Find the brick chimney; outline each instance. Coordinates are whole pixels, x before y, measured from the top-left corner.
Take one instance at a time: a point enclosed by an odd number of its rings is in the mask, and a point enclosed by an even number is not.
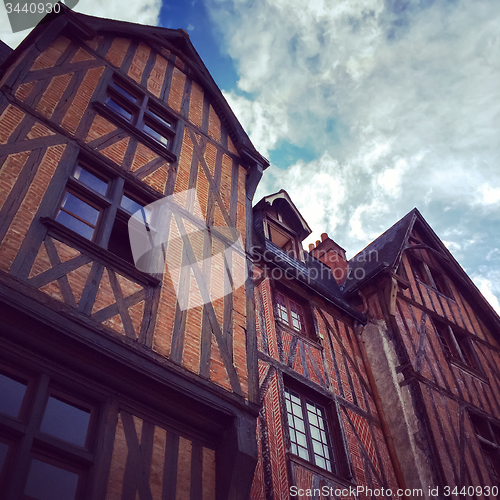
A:
[[[343,285],[346,279],[347,275],[348,266],[345,254],[345,250],[332,240],[329,238],[327,233],[323,233],[321,236],[321,241],[316,241],[316,244],[309,244],[309,253],[322,262],[330,268],[335,279],[339,285]]]

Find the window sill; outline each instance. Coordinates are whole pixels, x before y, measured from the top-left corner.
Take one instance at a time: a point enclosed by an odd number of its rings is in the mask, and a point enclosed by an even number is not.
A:
[[[147,273],[140,271],[133,265],[107,250],[97,245],[58,222],[48,217],[42,217],[40,220],[42,224],[48,228],[48,234],[53,235],[66,244],[73,247],[89,256],[121,273],[123,273],[138,283],[144,286],[159,286],[161,280]]]
[[[148,135],[135,127],[100,102],[95,102],[93,105],[94,109],[105,118],[118,126],[127,132],[132,136],[136,137],[139,141],[155,152],[164,157],[168,162],[173,163],[177,162],[177,157],[166,147],[153,139]]]
[[[329,479],[339,483],[348,488],[349,487],[356,486],[355,482],[351,480],[351,478],[338,475],[334,473],[328,471],[290,452],[288,452],[289,459],[297,465],[305,468],[311,472],[317,474],[319,474]]]
[[[286,332],[303,340],[312,346],[318,349],[323,349],[319,339],[317,340],[311,339],[307,334],[299,332],[289,327],[290,326],[279,319],[275,319],[276,323],[281,329],[286,331]]]

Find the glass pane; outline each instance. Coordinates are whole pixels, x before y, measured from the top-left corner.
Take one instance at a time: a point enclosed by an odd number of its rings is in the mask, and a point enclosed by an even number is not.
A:
[[[110,86],[112,88],[123,96],[129,100],[135,103],[137,99],[135,95],[134,95],[116,82],[112,82]]]
[[[303,420],[296,417],[294,418],[295,424],[295,428],[300,431],[305,433],[305,429]]]
[[[5,461],[5,460],[9,447],[6,443],[0,442],[0,473],[2,472],[2,468]]]
[[[302,418],[302,410],[301,406],[297,405],[296,403],[292,403],[292,410],[293,414],[301,418]]]
[[[157,141],[165,145],[168,145],[168,138],[147,124],[144,124],[143,131]]]
[[[84,447],[90,418],[90,412],[76,407],[51,396],[49,397],[40,428],[41,431],[69,442]]]
[[[316,427],[312,426],[310,428],[312,438],[317,440],[321,440],[320,433],[318,429]]]
[[[27,384],[2,374],[0,374],[0,412],[8,415],[14,417],[18,416],[25,393]]]
[[[33,498],[39,500],[72,500],[75,498],[79,476],[77,474],[41,461],[33,459],[31,465],[29,474],[24,493]]]
[[[298,454],[300,457],[306,459],[304,460],[309,460],[309,455],[307,449],[300,447],[298,447]]]
[[[315,457],[316,465],[317,465],[322,468],[326,469],[326,463],[324,459],[324,458],[316,456]]]
[[[95,226],[99,215],[99,210],[93,207],[84,201],[70,193],[66,193],[61,207],[65,209],[65,211],[69,212],[88,222],[90,225]]]
[[[106,100],[106,103],[107,107],[108,107],[114,111],[119,114],[128,121],[131,121],[132,117],[132,113],[130,112],[113,99],[112,97],[108,96]]]
[[[307,447],[306,435],[298,432],[296,433],[297,439],[297,443],[302,446]]]
[[[166,119],[162,116],[151,109],[149,109],[147,113],[149,116],[153,118],[159,122],[163,125],[171,129],[172,127],[172,122]]]
[[[84,237],[91,241],[94,230],[95,229],[91,227],[63,211],[60,211],[56,218],[57,221]]]
[[[145,219],[148,224],[152,223],[151,222],[151,211],[144,207],[139,203],[135,201],[129,197],[123,194],[121,202],[121,206],[129,212],[133,214],[137,212],[140,212],[141,221]]]
[[[105,195],[107,190],[108,182],[100,179],[93,174],[83,168],[78,164],[75,169],[74,176],[78,180],[100,194]]]

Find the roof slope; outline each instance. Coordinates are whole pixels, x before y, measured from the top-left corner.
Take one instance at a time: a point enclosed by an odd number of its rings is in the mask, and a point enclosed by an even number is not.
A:
[[[142,25],[128,22],[106,19],[77,13],[69,9],[62,3],[60,14],[48,14],[25,39],[8,59],[13,59],[24,50],[26,46],[34,43],[42,30],[46,27],[51,30],[50,22],[61,16],[70,25],[72,34],[84,38],[91,38],[99,34],[112,34],[141,40],[153,46],[165,48],[182,59],[189,69],[190,74],[204,89],[211,98],[211,103],[229,134],[235,146],[245,162],[260,164],[264,170],[269,166],[269,161],[258,153],[221,92],[190,40],[189,36],[185,30]]]
[[[411,229],[415,216],[420,215],[416,207],[377,238],[360,252],[348,261],[349,270],[347,279],[344,285],[344,295],[350,294],[368,279],[384,269],[390,268],[394,266],[399,262],[399,258],[404,248],[407,235]]]

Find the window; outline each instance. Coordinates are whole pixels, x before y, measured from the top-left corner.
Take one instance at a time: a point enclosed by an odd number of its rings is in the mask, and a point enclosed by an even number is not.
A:
[[[151,99],[130,85],[123,81],[114,78],[107,88],[105,104],[107,108],[124,120],[129,123],[137,130],[144,133],[158,144],[170,149],[172,140],[174,135],[174,120],[168,116],[167,112]]]
[[[443,348],[448,357],[454,358],[471,367],[478,368],[477,358],[472,343],[468,335],[459,331],[458,329],[438,320],[433,319],[434,326]]]
[[[130,263],[134,264],[128,233],[128,220],[133,213],[140,211],[145,222],[151,224],[151,213],[143,206],[147,204],[134,194],[133,187],[125,184],[123,179],[119,177],[105,176],[98,172],[88,164],[80,161],[76,166],[68,182],[55,219],[68,228],[111,252]]]
[[[281,248],[290,255],[298,260],[300,256],[299,248],[300,250],[300,244],[298,241],[297,237],[278,224],[268,221],[267,226],[267,231],[269,239],[276,245]]]
[[[2,395],[0,399],[0,491],[7,492],[13,497],[28,500],[51,500],[55,498],[62,500],[85,499],[85,480],[94,460],[97,408],[93,403],[76,398],[56,386],[48,376],[28,376],[2,368],[0,372],[0,391]]]
[[[340,471],[335,459],[332,443],[331,430],[328,421],[327,411],[325,407],[312,400],[312,399],[296,391],[289,388],[285,388],[285,396],[288,419],[288,424],[290,435],[290,452],[330,472],[338,474]]]
[[[297,299],[291,297],[277,289],[275,294],[276,300],[277,319],[296,332],[298,332],[307,335],[310,329],[308,324],[306,312],[307,307],[299,304]]]
[[[500,486],[500,426],[486,419],[475,414],[471,413],[470,418],[482,451],[484,459],[490,473],[494,485]]]
[[[433,267],[429,267],[424,261],[412,255],[409,257],[409,261],[416,279],[446,296],[452,298],[452,294],[445,277],[442,272]]]

